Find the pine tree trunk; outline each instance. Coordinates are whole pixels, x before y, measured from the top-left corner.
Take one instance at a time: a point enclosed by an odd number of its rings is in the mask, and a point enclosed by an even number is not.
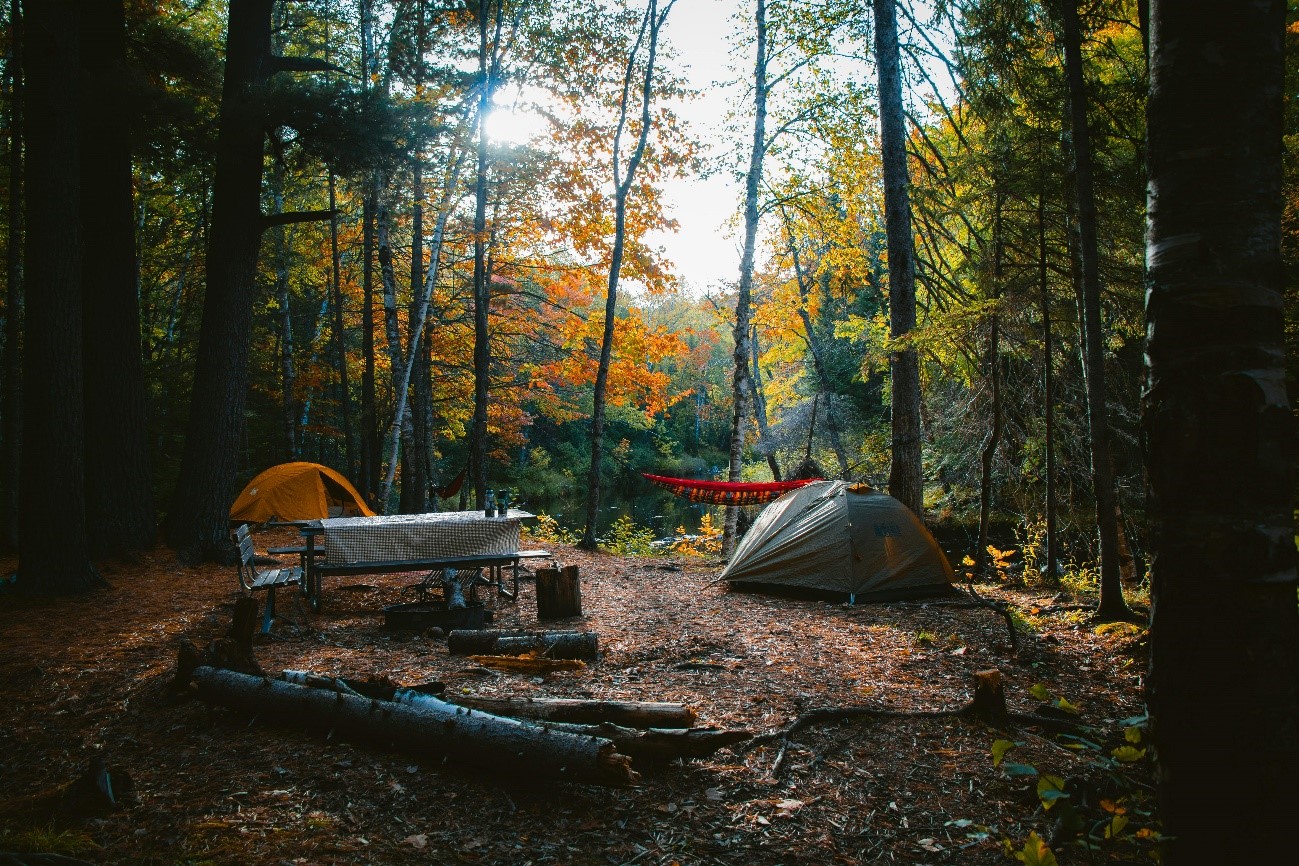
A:
[[[65,594],[86,591],[104,583],[90,561],[87,532],[84,465],[83,317],[81,271],[82,242],[79,144],[80,132],[79,2],[48,0],[27,5],[25,25],[26,92],[31,110],[27,112],[25,369],[29,371],[24,390],[20,533],[18,582],[28,592]]]
[[[1099,619],[1126,619],[1132,616],[1123,598],[1118,562],[1117,525],[1115,519],[1116,495],[1109,438],[1100,292],[1097,216],[1093,182],[1092,152],[1087,117],[1087,101],[1081,55],[1081,31],[1076,0],[1061,0],[1062,17],[1076,195],[1082,289],[1082,317],[1088,417],[1091,448],[1093,489],[1100,550],[1100,596],[1097,613]]]
[[[264,134],[261,124],[244,108],[265,84],[270,49],[272,0],[231,0],[228,22],[225,71],[214,179],[211,228],[207,248],[207,285],[185,449],[172,507],[166,522],[167,541],[185,562],[206,559],[229,560],[234,554],[228,534],[228,509],[234,498],[248,388],[248,369],[262,219],[260,204]]]
[[[82,116],[81,169],[83,261],[94,264],[83,272],[84,319],[95,324],[86,331],[83,349],[86,403],[86,485],[87,531],[92,554],[120,556],[148,549],[156,540],[157,524],[153,498],[146,418],[146,387],[141,348],[131,157],[128,125],[125,20],[121,0],[102,0],[83,6],[81,61],[87,71]]]
[[[1285,389],[1284,287],[1281,253],[1283,91],[1286,4],[1278,0],[1244,3],[1227,0],[1154,0],[1151,5],[1151,88],[1148,106],[1147,375],[1143,407],[1154,533],[1149,701],[1158,773],[1165,865],[1282,862],[1294,854],[1294,811],[1277,792],[1286,790],[1299,772],[1299,646],[1292,489],[1294,425]],[[1230,804],[1231,820],[1223,821],[1223,804]]]
[[[23,193],[25,183],[23,154],[25,93],[23,84],[24,46],[25,38],[21,0],[10,0],[10,57],[7,64],[9,148],[7,158],[9,172],[4,341],[3,363],[3,389],[0,393],[0,414],[3,418],[0,434],[0,550],[14,551],[18,550],[19,500],[19,481],[21,469],[22,341],[24,315],[22,249],[24,232]]]
[[[876,59],[879,81],[882,171],[884,177],[888,264],[890,335],[893,340],[904,338],[916,327],[915,260],[906,147],[905,115],[903,106],[895,0],[875,0],[874,9]],[[892,408],[892,460],[888,492],[923,519],[923,482],[921,452],[920,385],[918,354],[914,348],[904,348],[890,353]]]

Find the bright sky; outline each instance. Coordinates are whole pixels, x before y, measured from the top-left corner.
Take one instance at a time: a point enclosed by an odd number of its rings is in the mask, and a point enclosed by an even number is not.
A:
[[[728,90],[715,83],[735,76],[729,67],[733,47],[727,37],[735,25],[731,18],[736,9],[751,12],[748,0],[678,0],[665,24],[666,37],[677,53],[672,65],[700,95],[698,99],[673,106],[686,122],[705,155],[728,166],[737,161],[747,161],[747,153],[724,152],[721,147],[746,149],[748,140],[724,141],[722,122],[734,99],[745,100],[743,90]],[[737,228],[726,224],[739,209],[741,191],[726,168],[709,176],[670,180],[663,186],[670,214],[680,225],[678,232],[655,232],[648,238],[651,244],[662,247],[689,292],[699,295],[712,290],[719,283],[734,284],[738,279],[740,254]],[[500,107],[489,119],[489,135],[499,140],[524,141],[544,130],[539,118],[512,114]],[[741,58],[746,68],[751,61]]]
[[[699,295],[713,290],[718,283],[733,284],[738,281],[740,254],[739,225],[726,225],[739,210],[741,190],[728,169],[738,155],[746,163],[747,139],[728,140],[722,129],[723,117],[734,107],[746,114],[747,106],[733,104],[747,99],[741,87],[723,88],[720,82],[737,76],[730,66],[735,59],[746,69],[750,62],[744,57],[732,58],[733,44],[727,37],[738,24],[731,19],[737,11],[751,15],[751,3],[740,0],[678,0],[665,24],[666,36],[678,55],[674,62],[690,85],[702,92],[698,99],[676,107],[680,115],[690,123],[695,139],[708,147],[705,155],[722,162],[726,167],[709,177],[669,181],[665,186],[665,196],[671,205],[671,214],[680,224],[679,232],[652,234],[650,241],[662,246],[688,289]],[[724,148],[739,148],[745,154],[735,154]]]

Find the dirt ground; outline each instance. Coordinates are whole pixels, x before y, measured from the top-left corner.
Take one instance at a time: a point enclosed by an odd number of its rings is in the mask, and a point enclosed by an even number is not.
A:
[[[361,679],[383,675],[402,684],[446,682],[448,695],[544,696],[685,702],[705,724],[766,734],[781,730],[807,710],[848,705],[915,711],[958,708],[969,699],[974,671],[1000,669],[1011,711],[1072,708],[1089,731],[1076,740],[1030,726],[1001,730],[958,718],[891,718],[832,722],[797,732],[776,775],[779,741],[737,746],[645,774],[636,787],[612,788],[496,775],[270,724],[221,708],[167,697],[181,639],[203,646],[228,628],[238,585],[232,567],[181,567],[163,548],[133,564],[103,568],[112,589],[86,597],[54,600],[0,596],[0,802],[0,851],[47,850],[94,862],[157,864],[656,864],[1003,863],[1023,859],[1032,833],[1049,840],[1062,809],[1043,810],[1057,776],[1095,846],[1055,839],[1058,863],[1150,863],[1149,771],[1130,719],[1142,714],[1143,635],[1134,627],[1096,628],[1085,613],[1043,590],[981,585],[983,595],[1008,602],[1018,614],[1020,649],[1012,650],[1005,621],[992,611],[918,602],[861,606],[736,592],[717,582],[718,564],[695,558],[625,558],[549,545],[561,563],[580,567],[584,616],[546,625],[597,632],[602,656],[585,669],[541,678],[491,671],[447,652],[444,640],[384,630],[382,607],[405,599],[412,574],[328,579],[323,612],[313,615],[296,598],[279,606],[285,616],[254,648],[268,673],[290,668]],[[122,808],[72,829],[42,827],[13,806],[15,800],[74,778],[95,753],[131,775],[136,792]],[[525,581],[518,602],[498,601],[494,628],[537,628],[534,586]],[[258,550],[297,541],[290,529],[255,533]],[[1017,744],[994,766],[994,742]]]

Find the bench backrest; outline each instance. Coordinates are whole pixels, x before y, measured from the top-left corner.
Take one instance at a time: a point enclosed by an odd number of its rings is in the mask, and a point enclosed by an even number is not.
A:
[[[254,543],[246,524],[242,524],[236,529],[235,536],[239,551],[239,562],[238,567],[241,583],[245,586],[251,586],[257,575],[255,559]]]

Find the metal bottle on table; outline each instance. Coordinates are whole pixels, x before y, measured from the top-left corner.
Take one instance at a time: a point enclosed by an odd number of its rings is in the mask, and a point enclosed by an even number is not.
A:
[[[496,509],[497,509],[495,496],[493,491],[488,490],[486,494],[485,506],[484,513],[485,517],[490,518],[496,517]]]

